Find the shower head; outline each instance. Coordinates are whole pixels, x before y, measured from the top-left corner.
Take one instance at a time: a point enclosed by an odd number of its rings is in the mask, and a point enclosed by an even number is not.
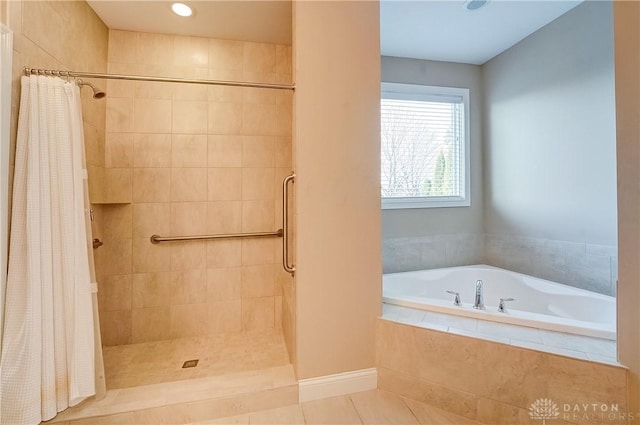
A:
[[[101,99],[105,97],[106,95],[107,94],[92,84],[88,82],[86,82],[82,80],[78,80],[78,85],[82,87],[83,86],[88,86],[92,89],[93,93],[93,98],[96,99]]]

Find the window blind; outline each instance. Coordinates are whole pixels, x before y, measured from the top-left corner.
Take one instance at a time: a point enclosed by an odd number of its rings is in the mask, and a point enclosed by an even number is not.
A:
[[[464,102],[461,96],[449,95],[384,92],[381,101],[381,185],[383,198],[399,198],[464,197],[464,163],[465,159],[464,148]]]

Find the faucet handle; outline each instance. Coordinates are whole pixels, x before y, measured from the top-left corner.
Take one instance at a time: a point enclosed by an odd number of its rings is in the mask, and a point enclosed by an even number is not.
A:
[[[450,294],[455,295],[454,304],[454,306],[460,306],[462,305],[461,302],[459,294],[460,293],[450,290],[445,291]]]
[[[505,302],[514,301],[515,301],[515,299],[510,297],[511,298],[500,298],[500,300],[498,308],[498,312],[504,313],[506,312],[505,307]]]

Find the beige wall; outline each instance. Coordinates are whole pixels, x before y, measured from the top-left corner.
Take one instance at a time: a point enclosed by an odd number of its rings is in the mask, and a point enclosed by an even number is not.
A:
[[[281,327],[282,284],[291,278],[280,267],[280,241],[275,238],[150,244],[150,235],[189,235],[269,231],[279,229],[281,222],[281,180],[291,171],[291,92],[250,88],[122,81],[109,81],[107,88],[104,199],[104,246],[99,251],[99,262],[105,271],[100,293],[103,340],[106,346],[246,330]],[[283,83],[291,83],[291,46],[110,30],[108,72],[125,74]]]
[[[615,60],[618,182],[618,213],[619,269],[618,292],[618,342],[619,360],[630,369],[629,378],[629,406],[631,411],[640,412],[640,308],[640,235],[639,231],[640,223],[640,90],[640,4],[636,2],[615,1],[614,6]]]
[[[379,143],[380,56],[379,45],[379,4],[375,2],[295,2],[294,7],[294,39],[296,83],[295,108],[296,125],[294,147],[297,178],[295,183],[296,247],[297,372],[300,379],[365,368],[374,367],[374,325],[381,308],[381,249]]]

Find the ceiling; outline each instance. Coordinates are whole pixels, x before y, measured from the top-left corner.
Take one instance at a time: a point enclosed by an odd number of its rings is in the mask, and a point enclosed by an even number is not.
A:
[[[129,30],[133,31],[176,34],[247,41],[256,41],[280,44],[291,44],[292,21],[291,8],[291,1],[275,1],[222,0],[210,1],[177,0],[192,7],[194,14],[186,18],[175,15],[171,10],[172,1],[146,0],[142,1],[98,0],[88,0],[88,3],[110,29]]]
[[[382,55],[477,64],[482,64],[579,4],[583,0],[491,0],[481,9],[469,12],[465,7],[465,0],[412,0],[382,0],[380,8],[381,13],[381,51]],[[199,36],[206,37],[287,44],[291,44],[291,2],[286,0],[227,0],[205,1],[181,0],[194,8],[194,15],[188,18],[179,17],[171,12],[171,1],[147,0],[143,1],[87,0],[90,5],[110,29],[114,29]]]
[[[567,1],[563,0],[491,0],[482,8],[472,11],[466,9],[464,0],[419,1],[381,0],[381,51],[382,55],[476,64],[482,64],[486,62],[579,4],[582,0]]]

